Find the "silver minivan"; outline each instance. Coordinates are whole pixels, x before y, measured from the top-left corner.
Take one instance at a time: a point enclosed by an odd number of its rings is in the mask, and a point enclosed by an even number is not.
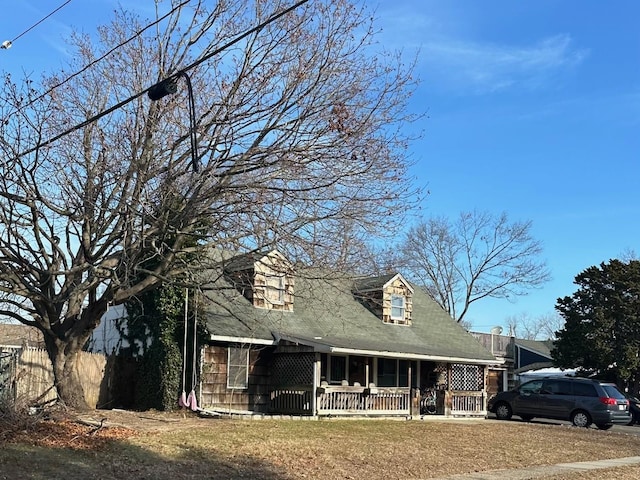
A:
[[[494,413],[499,420],[508,420],[515,414],[527,422],[535,417],[571,421],[575,426],[588,427],[593,423],[600,429],[605,430],[610,428],[615,424],[628,424],[632,418],[629,409],[629,400],[612,384],[592,379],[576,377],[546,377],[529,381],[512,390],[498,393],[488,401],[488,410]]]

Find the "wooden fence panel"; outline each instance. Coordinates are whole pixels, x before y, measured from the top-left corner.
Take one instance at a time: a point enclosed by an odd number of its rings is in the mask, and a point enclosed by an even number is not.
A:
[[[29,404],[33,402],[42,403],[55,400],[58,396],[54,383],[53,367],[45,349],[23,349],[16,353],[15,371],[13,373],[13,386],[15,399],[21,403]],[[85,352],[80,352],[76,368],[84,390],[86,400],[89,406],[93,408],[106,403],[105,395],[106,393],[105,384],[107,359],[105,355]]]
[[[54,386],[54,378],[51,363],[45,350],[35,349],[22,349],[17,355],[16,370],[14,374],[14,385],[16,401],[20,404],[29,404],[33,402],[43,403],[55,400],[57,397],[57,392]]]
[[[107,358],[105,355],[95,353],[81,352],[77,365],[77,369],[83,388],[86,402],[90,407],[95,408],[105,403],[103,398],[106,390],[102,385],[105,385]]]

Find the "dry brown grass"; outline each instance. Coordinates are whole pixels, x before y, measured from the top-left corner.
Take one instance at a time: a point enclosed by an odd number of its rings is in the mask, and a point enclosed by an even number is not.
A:
[[[169,479],[225,479],[258,478],[271,480],[300,478],[343,479],[425,479],[455,474],[577,461],[634,456],[640,454],[640,437],[618,433],[615,428],[607,432],[563,426],[490,421],[423,421],[357,420],[325,421],[263,420],[259,421],[210,419],[153,414],[129,414],[122,412],[96,412],[93,419],[108,418],[107,427],[99,430],[59,420],[31,432],[23,432],[0,449],[0,472],[7,478],[64,479],[68,480],[138,478]],[[551,477],[555,480],[615,478],[623,480],[640,478],[640,467],[624,467],[610,470]],[[65,438],[64,424],[71,430]],[[46,436],[48,443],[38,442]]]

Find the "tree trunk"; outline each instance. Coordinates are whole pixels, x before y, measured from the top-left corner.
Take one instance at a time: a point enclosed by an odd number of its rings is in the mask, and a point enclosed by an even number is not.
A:
[[[83,388],[77,367],[77,363],[78,355],[81,350],[78,346],[80,344],[76,339],[69,342],[64,342],[57,340],[45,339],[48,353],[52,363],[53,368],[55,385],[57,389],[59,399],[66,407],[76,410],[89,410],[90,408],[86,401]]]

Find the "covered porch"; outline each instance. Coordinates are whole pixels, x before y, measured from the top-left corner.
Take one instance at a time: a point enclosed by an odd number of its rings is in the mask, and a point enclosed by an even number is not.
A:
[[[428,413],[421,410],[420,405],[421,397],[417,391],[406,388],[369,388],[353,386],[324,386],[317,389],[317,394],[314,398],[312,388],[304,387],[289,389],[279,389],[271,391],[271,413],[313,415],[313,399],[316,399],[315,415],[320,416],[394,416],[423,417],[430,414],[452,417],[484,417],[486,413],[486,395],[482,392],[460,391],[443,391],[443,408]]]
[[[400,416],[418,418],[428,415],[440,415],[450,417],[474,416],[483,418],[486,414],[486,387],[487,365],[451,358],[424,358],[387,352],[376,355],[360,351],[340,351],[319,352],[314,348],[311,362],[309,349],[305,356],[308,360],[297,362],[295,352],[301,345],[281,345],[278,352],[287,356],[286,367],[281,373],[276,367],[272,373],[273,386],[270,392],[269,411],[273,413],[307,415],[323,417],[337,416]],[[305,369],[304,364],[312,368],[313,381],[308,384],[287,385],[278,381],[280,373],[289,377],[299,368]],[[296,378],[307,377],[302,374],[295,374]]]

